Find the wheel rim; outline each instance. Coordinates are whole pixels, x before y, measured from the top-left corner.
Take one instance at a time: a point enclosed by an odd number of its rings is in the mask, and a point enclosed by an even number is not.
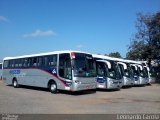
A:
[[[55,91],[56,89],[56,85],[55,84],[51,84],[51,91]]]
[[[14,83],[14,86],[17,86],[17,81],[14,81],[13,85]]]

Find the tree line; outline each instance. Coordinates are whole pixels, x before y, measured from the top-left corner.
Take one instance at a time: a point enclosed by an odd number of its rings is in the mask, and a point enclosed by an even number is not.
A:
[[[134,60],[147,61],[147,63],[149,67],[153,67],[155,68],[158,75],[158,78],[160,78],[160,11],[157,12],[152,14],[145,14],[139,13],[137,14],[137,18],[135,26],[137,31],[133,35],[128,46],[128,50],[126,54],[126,59]],[[122,58],[122,57],[119,52],[112,52],[114,53],[110,53],[109,56],[113,57]],[[152,64],[152,61],[156,62],[155,63],[155,65]]]
[[[137,15],[137,19],[135,27],[136,27],[137,31],[133,36],[130,41],[130,45],[128,46],[128,50],[126,55],[126,59],[137,60],[149,60],[147,61],[153,60],[160,59],[160,10],[159,12],[149,15],[151,14],[146,14],[138,13]],[[122,57],[119,52],[113,52],[108,55],[108,56],[122,58]]]

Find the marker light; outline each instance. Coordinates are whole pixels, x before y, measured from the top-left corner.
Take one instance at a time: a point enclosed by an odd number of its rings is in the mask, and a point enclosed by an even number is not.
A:
[[[75,58],[75,53],[73,52],[71,52],[71,56],[74,60]]]

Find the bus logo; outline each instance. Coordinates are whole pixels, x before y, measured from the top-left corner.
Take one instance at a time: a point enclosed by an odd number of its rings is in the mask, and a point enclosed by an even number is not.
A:
[[[52,73],[55,74],[56,74],[56,69],[53,69]]]

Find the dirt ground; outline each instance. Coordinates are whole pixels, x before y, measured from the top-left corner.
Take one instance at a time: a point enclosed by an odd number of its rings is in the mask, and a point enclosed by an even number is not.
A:
[[[151,86],[135,87],[121,89],[120,91],[108,91],[104,90],[90,91],[86,91],[73,93],[62,91],[61,91],[57,94],[52,94],[46,89],[31,87],[22,86],[19,88],[14,88],[11,86],[6,86],[4,82],[0,79],[0,113],[15,113],[20,114],[24,113],[31,114],[113,114],[117,113],[121,114],[126,113],[160,113],[160,84],[152,84]]]

